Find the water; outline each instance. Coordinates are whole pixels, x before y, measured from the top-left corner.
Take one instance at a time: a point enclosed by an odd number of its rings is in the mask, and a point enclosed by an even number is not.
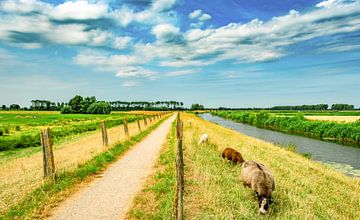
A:
[[[237,131],[252,137],[274,143],[280,146],[289,146],[296,145],[296,150],[300,153],[310,153],[312,159],[319,161],[347,175],[355,176],[360,178],[360,148],[351,147],[333,143],[308,138],[300,136],[292,135],[270,130],[258,128],[257,127],[228,120],[207,113],[198,115],[204,119],[218,124],[224,127],[230,128]]]

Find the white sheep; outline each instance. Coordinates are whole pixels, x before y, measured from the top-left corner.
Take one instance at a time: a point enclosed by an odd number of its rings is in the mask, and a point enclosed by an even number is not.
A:
[[[191,120],[188,120],[188,124],[191,125],[192,124]]]
[[[207,142],[208,140],[208,134],[204,133],[204,135],[203,133],[199,140],[198,144],[202,144]]]

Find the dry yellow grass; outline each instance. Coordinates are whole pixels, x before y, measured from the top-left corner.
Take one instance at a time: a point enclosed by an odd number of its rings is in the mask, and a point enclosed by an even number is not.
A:
[[[356,122],[354,121],[360,120],[360,116],[305,116],[305,118],[311,120],[328,121],[338,122],[347,123]]]
[[[184,123],[184,132],[185,186],[185,219],[256,219],[260,218],[281,219],[357,219],[360,215],[360,180],[346,176],[314,161],[305,158],[298,154],[237,132],[206,121],[189,114],[182,114],[182,121],[187,122],[190,118],[192,125]],[[258,212],[256,199],[253,192],[248,188],[244,188],[240,179],[241,167],[232,165],[221,158],[221,151],[227,147],[232,147],[241,152],[245,160],[255,160],[266,165],[273,172],[276,182],[276,189],[273,195],[274,203],[271,207],[268,215],[262,217]],[[202,133],[207,133],[209,137],[209,143],[204,145],[198,145],[197,142]]]
[[[4,163],[0,164],[0,213],[4,213],[11,206],[15,204],[23,198],[27,194],[39,186],[43,183],[42,153],[38,152],[28,157],[24,157],[11,160]],[[66,170],[70,170],[75,168],[79,165],[90,159],[101,152],[107,149],[102,146],[101,132],[97,132],[71,142],[67,142],[54,146],[54,154],[57,173]],[[109,146],[111,146],[126,139],[123,126],[123,125],[108,129]],[[133,136],[139,133],[137,122],[128,123],[130,136]],[[146,128],[142,119],[141,124],[142,129]],[[156,121],[148,122],[148,127]]]
[[[17,111],[0,111],[1,114],[32,114],[30,115],[37,114],[60,114],[60,111],[30,111],[24,110],[21,110]]]

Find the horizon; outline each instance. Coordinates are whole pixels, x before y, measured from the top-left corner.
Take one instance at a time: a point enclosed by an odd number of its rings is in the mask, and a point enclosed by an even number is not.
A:
[[[173,100],[184,102],[186,107],[198,102],[208,108],[226,107],[231,108],[267,108],[275,106],[294,105],[328,104],[345,103],[360,107],[360,2],[356,0],[327,0],[275,1],[263,0],[254,2],[242,0],[217,1],[156,0],[135,1],[93,0],[89,1],[31,0],[5,0],[0,2],[0,90],[0,104],[29,106],[32,99],[66,102],[75,95],[92,96],[104,101]]]

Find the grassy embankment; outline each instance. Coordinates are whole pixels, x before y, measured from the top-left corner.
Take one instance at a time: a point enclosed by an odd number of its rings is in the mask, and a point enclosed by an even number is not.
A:
[[[0,187],[2,190],[0,196],[2,203],[0,206],[0,220],[2,216],[10,219],[16,216],[24,217],[42,210],[48,204],[53,204],[62,199],[70,192],[73,187],[82,181],[89,175],[94,174],[104,169],[105,165],[114,160],[127,149],[147,135],[151,131],[158,126],[159,122],[154,125],[154,120],[147,128],[140,133],[137,127],[137,123],[129,123],[129,131],[132,139],[128,141],[124,133],[118,131],[124,131],[121,127],[111,128],[108,132],[110,147],[102,147],[100,134],[94,134],[70,143],[65,143],[59,146],[55,145],[55,149],[54,153],[57,172],[59,175],[59,180],[56,184],[44,183],[42,179],[42,171],[41,152],[37,153],[28,157],[12,159],[0,165],[1,170]],[[143,130],[146,127],[142,124]],[[65,191],[62,197],[62,191]]]
[[[239,122],[250,124],[254,126],[275,130],[287,133],[300,135],[312,138],[329,141],[333,141],[344,144],[360,147],[360,121],[352,123],[341,123],[321,121],[316,121],[306,120],[302,114],[298,114],[292,117],[280,117],[272,115],[267,112],[229,111],[218,111],[211,114],[224,118],[229,119]]]
[[[20,148],[35,147],[40,145],[39,129],[46,127],[51,127],[54,142],[60,141],[66,137],[72,136],[91,131],[99,130],[99,122],[106,119],[107,127],[112,127],[117,126],[123,123],[123,117],[127,117],[128,122],[132,122],[138,119],[140,116],[122,114],[104,115],[87,115],[75,114],[63,115],[56,112],[43,114],[38,112],[19,112],[16,114],[12,112],[0,112],[0,151],[15,150],[13,149]]]
[[[184,128],[185,187],[185,219],[192,219],[297,219],[356,219],[360,214],[358,207],[360,203],[360,180],[346,176],[318,163],[293,152],[273,145],[269,143],[246,136],[234,131],[203,120],[193,115],[187,114],[182,114],[182,119],[185,123]],[[221,151],[227,147],[232,147],[240,151],[246,160],[255,160],[264,164],[273,171],[277,185],[273,197],[275,202],[271,205],[269,214],[265,216],[259,215],[255,194],[248,188],[244,188],[240,179],[241,168],[221,159]],[[157,199],[164,200],[168,194],[173,195],[175,176],[169,175],[161,175],[168,169],[175,167],[174,162],[160,166],[147,183],[145,190],[138,195],[134,206],[130,213],[131,218],[140,219],[158,219],[159,213],[172,213],[170,212],[160,211],[161,206]],[[207,133],[209,137],[209,143],[198,147],[197,142],[202,133]],[[168,138],[168,145],[173,146],[175,137]],[[174,160],[174,157],[168,155],[166,158]],[[192,125],[186,123],[190,118]],[[170,153],[174,154],[174,146]],[[170,149],[165,147],[164,152]]]

